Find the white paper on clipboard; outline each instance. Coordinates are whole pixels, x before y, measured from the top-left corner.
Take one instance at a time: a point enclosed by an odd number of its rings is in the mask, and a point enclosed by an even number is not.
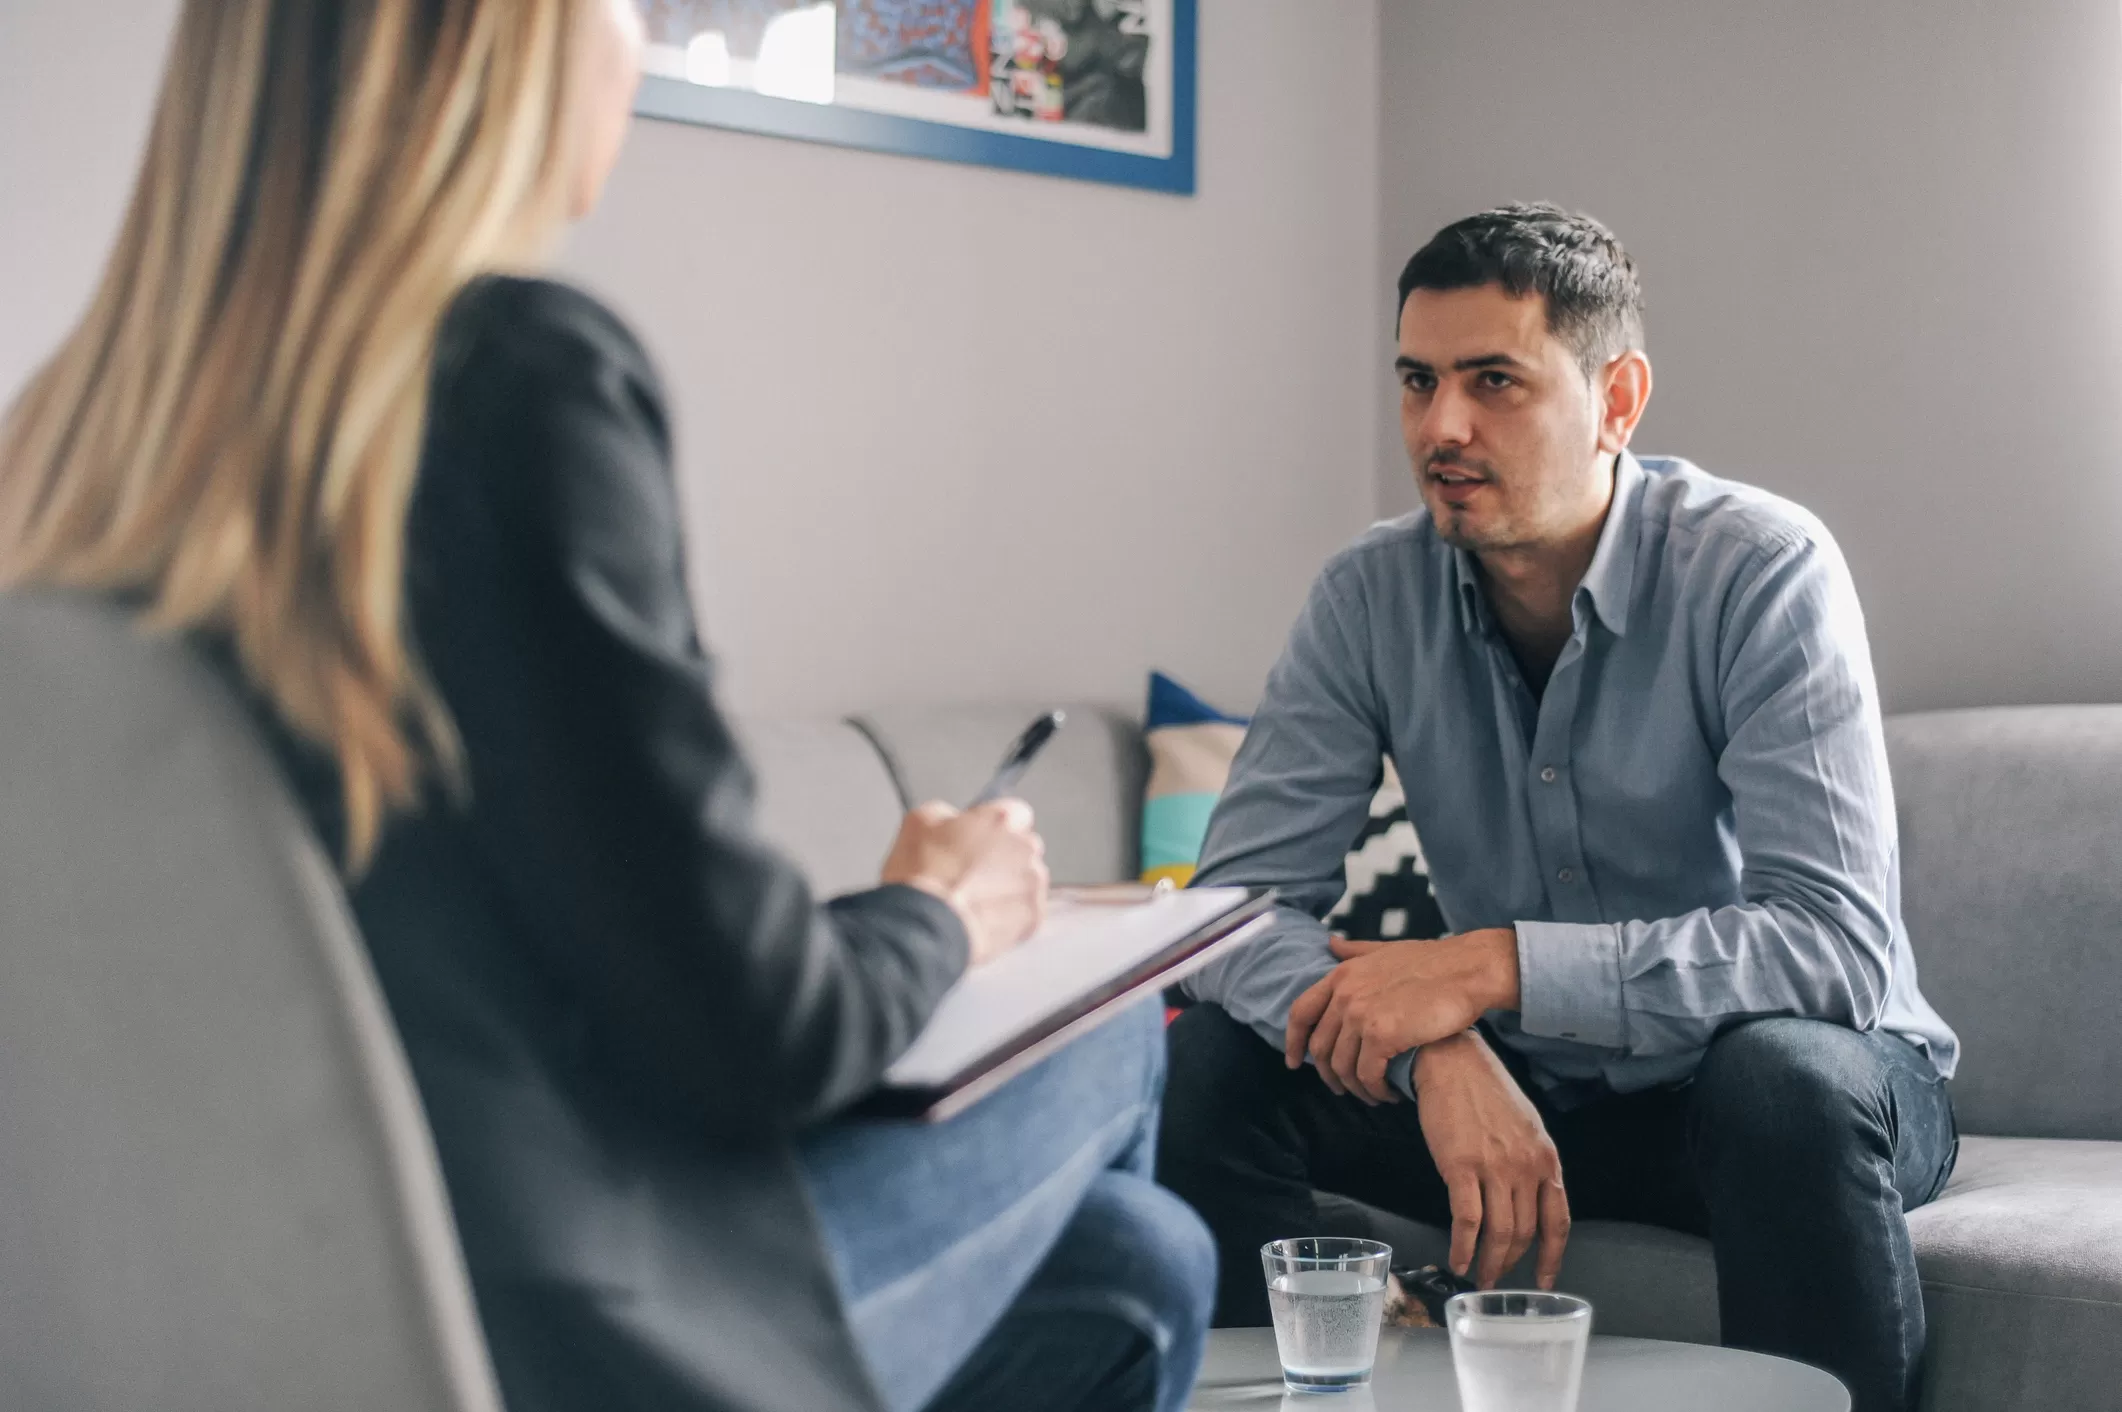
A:
[[[886,1071],[885,1084],[891,1088],[926,1089],[949,1084],[968,1068],[1054,1015],[1071,1011],[1164,952],[1242,906],[1252,894],[1245,888],[1211,888],[1167,893],[1133,905],[1073,902],[1058,894],[1045,926],[1022,946],[968,973],[947,993],[915,1043]]]

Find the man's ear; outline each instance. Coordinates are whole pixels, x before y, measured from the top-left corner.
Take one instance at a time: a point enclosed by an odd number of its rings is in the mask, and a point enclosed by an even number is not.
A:
[[[1626,449],[1650,399],[1653,383],[1652,367],[1646,353],[1637,349],[1627,351],[1610,361],[1602,371],[1598,386],[1603,393],[1598,443],[1601,452],[1616,453]]]

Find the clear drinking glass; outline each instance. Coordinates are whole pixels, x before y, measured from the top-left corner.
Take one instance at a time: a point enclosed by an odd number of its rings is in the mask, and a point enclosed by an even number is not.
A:
[[[1332,1392],[1367,1385],[1373,1372],[1392,1248],[1378,1241],[1339,1237],[1312,1237],[1274,1241],[1261,1250],[1279,1354],[1287,1387],[1293,1392]]]
[[[1446,1304],[1446,1318],[1463,1412],[1576,1412],[1592,1316],[1590,1303],[1570,1296],[1534,1292],[1496,1291],[1457,1295]]]

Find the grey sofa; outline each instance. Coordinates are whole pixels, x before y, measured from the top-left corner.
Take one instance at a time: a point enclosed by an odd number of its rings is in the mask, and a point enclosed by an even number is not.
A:
[[[1957,1174],[1943,1198],[1911,1216],[1932,1332],[1926,1407],[1930,1412],[2122,1407],[2122,707],[2056,707],[1909,715],[1887,726],[1902,829],[1905,909],[1928,996],[1960,1031],[1967,1053],[1954,1093],[1964,1137]],[[873,876],[903,801],[967,798],[1034,707],[872,713],[851,723],[753,722],[747,731],[761,773],[763,825],[830,887],[854,886]],[[1145,764],[1135,724],[1123,714],[1082,706],[1026,781],[1060,881],[1104,881],[1131,875]],[[1624,1223],[1582,1222],[1571,1244],[1564,1283],[1594,1300],[1602,1332],[1714,1343],[1718,1330],[1713,1264],[1705,1241]],[[1427,1259],[1442,1257],[1445,1234],[1326,1195],[1321,1222],[1331,1232],[1375,1235]]]

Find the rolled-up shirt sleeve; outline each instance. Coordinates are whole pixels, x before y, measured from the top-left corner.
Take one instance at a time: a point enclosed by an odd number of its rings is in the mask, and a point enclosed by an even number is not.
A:
[[[1318,579],[1276,665],[1212,819],[1194,886],[1274,886],[1280,902],[1267,935],[1191,977],[1184,990],[1196,999],[1213,1001],[1279,1048],[1292,1002],[1334,967],[1324,919],[1345,892],[1345,852],[1359,832],[1381,778],[1386,732],[1366,650],[1361,595],[1341,583],[1332,564]]]
[[[1600,923],[1518,922],[1522,1026],[1529,1034],[1580,1041],[1636,1058],[1702,1049],[1729,1025],[1748,1018],[1790,1016],[1826,1020],[1867,1031],[1878,1025],[1891,973],[1897,860],[1894,812],[1881,719],[1861,613],[1846,565],[1825,532],[1768,545],[1736,586],[1722,618],[1716,665],[1725,737],[1717,772],[1731,796],[1741,867],[1741,902],[1662,918]]]

